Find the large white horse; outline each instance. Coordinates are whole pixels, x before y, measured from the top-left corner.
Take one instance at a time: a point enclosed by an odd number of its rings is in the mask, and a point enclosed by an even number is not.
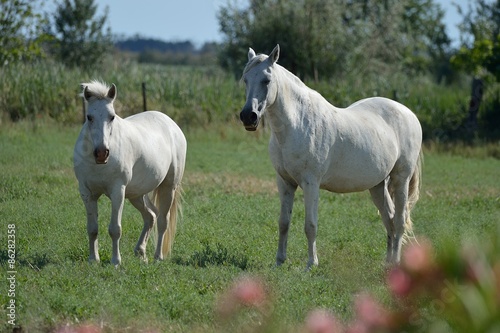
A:
[[[276,170],[281,209],[279,220],[279,238],[276,264],[281,265],[286,259],[287,238],[295,192],[299,185],[303,190],[305,209],[305,232],[308,242],[308,268],[318,264],[316,245],[319,193],[320,189],[341,193],[369,190],[387,231],[387,250],[386,259],[388,263],[399,263],[403,238],[412,231],[410,212],[418,199],[420,183],[422,130],[417,117],[405,106],[389,99],[377,97],[364,99],[344,109],[333,106],[317,92],[309,88],[295,76],[277,63],[280,50],[278,44],[269,56],[255,53],[250,47],[248,54],[248,62],[244,70],[243,79],[246,85],[246,102],[239,116],[248,131],[256,130],[264,112],[271,131],[269,149],[271,160]]]
[[[89,239],[90,261],[99,261],[97,236],[98,232],[98,198],[103,194],[109,197],[112,205],[111,220],[108,231],[112,239],[112,254],[111,263],[117,265],[121,262],[119,243],[122,232],[121,222],[124,199],[128,198],[134,207],[140,211],[145,223],[134,252],[146,260],[146,247],[148,238],[157,219],[158,240],[154,259],[160,259],[169,254],[175,234],[177,216],[180,210],[181,182],[184,173],[187,144],[183,133],[173,120],[163,113],[152,111],[140,113],[123,119],[116,115],[113,105],[117,92],[115,84],[110,87],[96,80],[90,83],[83,83],[83,96],[87,104],[86,119],[74,149],[74,170],[79,183],[79,190],[87,212],[87,228]],[[150,200],[148,195],[152,191],[154,204]]]

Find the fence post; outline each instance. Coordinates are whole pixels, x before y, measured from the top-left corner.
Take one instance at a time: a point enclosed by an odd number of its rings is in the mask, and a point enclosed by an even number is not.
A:
[[[82,103],[82,123],[85,123],[86,119],[86,112],[85,97],[83,96],[81,97]]]
[[[143,103],[143,111],[147,111],[146,93],[146,83],[144,82],[142,82],[142,87]]]
[[[396,89],[394,89],[393,92],[393,100],[395,101],[399,101],[399,99],[398,94]]]
[[[474,135],[477,129],[477,117],[482,99],[483,95],[483,80],[478,78],[473,78],[471,92],[471,98],[470,98],[468,114],[466,121],[466,126],[468,133],[471,137]]]

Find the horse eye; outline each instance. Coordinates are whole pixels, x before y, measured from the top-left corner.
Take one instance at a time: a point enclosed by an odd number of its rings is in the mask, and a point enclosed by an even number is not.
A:
[[[93,117],[91,115],[87,115],[87,119],[90,123],[91,122],[93,121]]]
[[[270,80],[268,79],[264,79],[263,81],[262,79],[262,84],[267,86],[270,82]]]
[[[111,123],[115,118],[115,116],[111,116],[110,119]]]

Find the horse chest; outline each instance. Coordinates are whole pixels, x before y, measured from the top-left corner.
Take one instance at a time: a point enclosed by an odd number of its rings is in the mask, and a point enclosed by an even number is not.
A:
[[[115,165],[111,160],[108,164],[102,165],[98,165],[94,163],[90,163],[85,169],[85,171],[80,171],[80,173],[78,168],[75,168],[78,179],[84,183],[86,187],[94,193],[104,194],[108,194],[117,186],[127,184],[130,180],[130,173],[125,169]]]
[[[291,147],[284,149],[275,145],[270,145],[270,154],[271,160],[276,171],[281,177],[291,183],[294,183],[300,185],[306,176],[319,179],[324,167],[324,162],[321,157],[321,156],[309,153],[307,149],[302,150]]]

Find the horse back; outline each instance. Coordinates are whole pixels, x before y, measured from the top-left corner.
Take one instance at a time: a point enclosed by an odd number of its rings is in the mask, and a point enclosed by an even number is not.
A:
[[[413,113],[403,105],[389,99],[376,97],[362,100],[344,109],[327,107],[313,109],[318,113],[311,117],[302,130],[297,133],[298,139],[288,140],[286,145],[281,145],[272,136],[270,144],[271,159],[277,171],[283,178],[300,185],[304,180],[304,175],[313,175],[319,180],[321,188],[334,192],[354,192],[369,189],[384,180],[401,160],[412,160],[419,154],[421,141],[421,130],[419,122]]]
[[[396,131],[400,130],[404,131],[409,130],[414,133],[421,132],[420,124],[415,114],[406,106],[396,101],[382,97],[373,97],[369,98],[363,99],[354,103],[345,109],[347,111],[354,116],[358,115],[361,116],[373,115],[379,117],[387,124]],[[377,121],[373,125],[377,126]],[[371,124],[364,124],[369,126]]]
[[[135,133],[131,145],[136,148],[134,154],[136,158],[134,169],[155,169],[149,171],[165,173],[171,171],[181,176],[184,169],[187,146],[187,141],[180,127],[168,116],[158,111],[146,111],[124,119],[130,129],[130,133]]]

